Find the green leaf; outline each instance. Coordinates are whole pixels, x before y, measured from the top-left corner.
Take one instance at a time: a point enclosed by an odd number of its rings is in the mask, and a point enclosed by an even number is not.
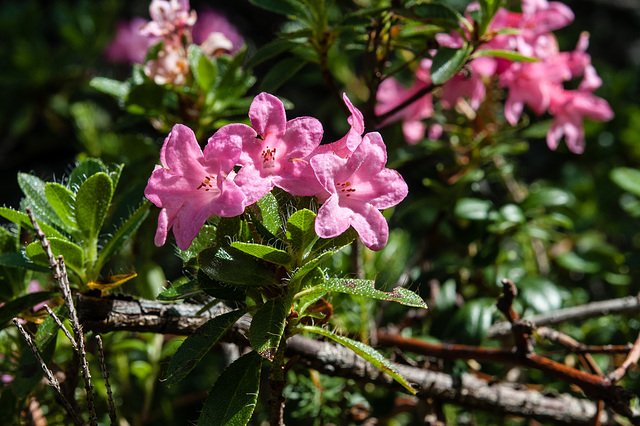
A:
[[[111,180],[105,172],[100,172],[91,176],[84,181],[78,190],[76,196],[75,214],[77,223],[80,230],[88,236],[92,240],[98,236],[103,223],[108,211],[113,194],[113,186]]]
[[[538,58],[526,56],[513,51],[494,49],[482,49],[477,51],[472,55],[472,59],[474,59],[485,56],[494,57],[498,57],[507,59],[511,61],[518,62],[537,62],[541,61]]]
[[[193,296],[194,295],[202,292],[203,291],[199,288],[197,280],[190,280],[188,282],[176,285],[175,282],[171,284],[169,288],[167,288],[156,296],[157,300],[167,301],[171,301]]]
[[[177,250],[184,264],[191,264],[195,260],[197,265],[197,257],[200,252],[206,248],[210,247],[215,244],[216,238],[216,227],[214,226],[205,224],[192,242],[191,246],[186,250]]]
[[[207,294],[217,299],[240,302],[245,301],[246,297],[245,289],[231,285],[227,285],[215,280],[210,277],[200,268],[197,273],[197,287]]]
[[[195,78],[203,92],[207,93],[214,89],[217,73],[216,64],[207,58],[207,57],[199,46],[195,44],[190,44],[188,48],[188,59],[191,70]]]
[[[420,2],[410,7],[414,18],[422,19],[436,22],[440,24],[446,24],[447,26],[456,27],[460,21],[464,18],[455,10],[442,3],[432,2],[426,3]]]
[[[269,232],[275,236],[277,236],[283,224],[279,209],[278,202],[272,191],[270,191],[261,199],[257,203],[260,209],[262,219],[262,223]]]
[[[254,5],[273,12],[291,17],[297,16],[298,17],[305,16],[307,12],[303,3],[295,0],[248,0]]]
[[[68,186],[75,194],[77,192],[83,182],[95,174],[101,172],[105,172],[109,171],[102,161],[94,158],[89,158],[79,163],[73,170],[69,177]]]
[[[542,277],[528,276],[521,279],[517,282],[518,294],[518,298],[524,302],[528,306],[532,308],[537,313],[550,312],[561,308],[563,300],[567,292],[562,290],[555,284],[549,280]]]
[[[289,51],[298,44],[288,39],[278,39],[266,44],[256,51],[254,55],[247,61],[246,68],[250,69],[261,63],[278,55],[284,52]]]
[[[0,307],[0,328],[4,328],[13,318],[18,316],[21,313],[33,307],[34,305],[59,296],[58,292],[45,291],[37,292],[24,295],[13,300]]]
[[[40,219],[50,224],[55,225],[68,232],[71,230],[68,227],[58,216],[54,209],[50,205],[45,194],[45,182],[37,177],[26,173],[18,173],[18,184],[25,195],[24,206],[30,206],[35,216]]]
[[[25,228],[33,230],[33,226],[29,217],[26,213],[23,213],[10,208],[4,207],[0,207],[0,216]],[[54,237],[62,239],[66,238],[57,230],[49,225],[41,221],[37,221],[40,227],[47,237]]]
[[[350,227],[349,229],[342,234],[336,237],[327,239],[319,238],[313,246],[311,252],[311,257],[326,251],[336,251],[349,244],[356,239],[358,235],[354,228]]]
[[[584,273],[591,274],[598,273],[601,269],[600,264],[596,262],[590,261],[586,259],[574,252],[566,252],[558,257],[557,261],[559,265],[569,270]]]
[[[221,247],[230,247],[231,241],[236,240],[241,231],[242,222],[240,216],[236,216],[234,217],[220,217],[220,218],[216,227],[216,246]]]
[[[139,227],[147,217],[151,203],[146,199],[122,224],[116,231],[112,233],[100,252],[96,266],[97,270],[100,270],[113,254],[117,252],[126,242]]]
[[[299,57],[295,56],[293,57],[289,57],[282,60],[273,66],[271,68],[263,78],[259,90],[271,93],[275,92],[277,89],[289,80],[302,69],[307,62]]]
[[[166,383],[170,385],[177,383],[186,377],[202,358],[227,332],[234,323],[245,313],[244,310],[236,310],[212,318],[198,328],[189,336],[183,342],[171,359],[167,372]]]
[[[286,320],[288,313],[283,299],[270,299],[254,314],[249,331],[249,340],[252,347],[259,355],[268,360],[272,361],[279,346],[285,327]]]
[[[408,306],[427,309],[426,303],[415,293],[403,287],[395,287],[392,292],[385,292],[375,289],[373,280],[357,279],[346,279],[334,278],[326,280],[319,286],[328,291],[334,291],[349,294],[363,296],[375,299],[396,302]]]
[[[640,171],[635,169],[624,167],[618,167],[611,170],[609,175],[611,180],[624,190],[629,192],[639,197],[640,197]]]
[[[431,78],[434,85],[441,85],[457,74],[465,64],[471,52],[471,46],[466,46],[461,48],[456,48],[440,47],[433,59],[431,70]]]
[[[257,402],[260,385],[260,376],[263,359],[256,353],[252,351],[239,358],[223,371],[210,392],[206,400],[198,421],[199,426],[225,426],[246,425],[251,418]]]
[[[534,192],[532,191],[522,204],[525,209],[536,208],[541,206],[548,207],[570,205],[573,203],[574,199],[573,195],[564,190],[557,188],[550,188],[546,187]]]
[[[458,200],[454,209],[455,215],[461,218],[472,220],[484,220],[488,218],[492,204],[490,201],[473,198],[463,198]]]
[[[63,255],[66,266],[75,272],[81,277],[84,277],[84,253],[81,247],[65,239],[61,239],[53,237],[48,238],[50,244],[51,250],[55,257]],[[45,265],[50,265],[43,248],[39,240],[30,244],[26,248],[26,254],[33,262]]]
[[[217,281],[242,287],[259,287],[273,285],[277,285],[278,281],[273,272],[255,258],[231,247],[229,248],[212,248],[206,249],[199,255],[199,263],[201,268],[208,276]]]
[[[399,374],[394,366],[378,352],[371,347],[363,343],[344,337],[336,335],[332,331],[316,326],[301,326],[300,329],[327,337],[348,348],[372,364],[376,367],[390,376],[413,394],[416,394],[416,390]]]
[[[250,255],[269,262],[280,265],[287,265],[291,262],[292,258],[287,252],[278,249],[270,246],[252,243],[234,242],[231,245],[232,247]]]
[[[91,79],[90,84],[91,87],[101,92],[109,95],[117,99],[118,101],[123,102],[129,93],[130,87],[129,83],[103,77],[95,77]]]
[[[61,184],[51,182],[45,183],[45,195],[49,203],[58,216],[70,230],[77,230],[77,226],[74,213],[75,199],[75,194]]]
[[[291,215],[287,223],[286,231],[286,235],[294,254],[300,259],[303,257],[309,245],[317,238],[314,227],[316,215],[315,213],[307,209],[302,209]]]
[[[303,279],[306,275],[312,271],[319,265],[323,262],[331,257],[337,250],[332,251],[327,251],[316,257],[312,259],[296,270],[291,278],[290,283],[292,285],[298,285]]]

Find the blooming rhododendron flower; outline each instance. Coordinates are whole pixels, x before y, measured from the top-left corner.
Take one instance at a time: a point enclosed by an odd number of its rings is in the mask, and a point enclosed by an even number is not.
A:
[[[242,166],[235,181],[247,195],[247,205],[257,201],[275,186],[279,187],[294,195],[305,196],[315,195],[322,189],[309,166],[307,158],[321,142],[323,129],[319,121],[311,117],[300,117],[287,121],[284,106],[277,97],[264,92],[255,97],[248,112],[253,129],[247,126],[243,136],[243,151],[240,160]]]
[[[327,144],[318,146],[313,152],[311,156],[318,154],[331,152],[343,158],[348,158],[361,142],[365,127],[363,113],[352,104],[347,95],[343,93],[343,99],[348,109],[351,113],[347,120],[351,127],[347,134],[337,141]]]
[[[190,11],[189,0],[152,0],[149,10],[152,21],[146,24],[141,30],[141,35],[156,37],[162,37],[166,39],[174,38],[179,39],[185,30],[193,26],[196,22],[197,16],[195,11]]]
[[[185,49],[180,46],[170,45],[166,45],[163,49],[159,51],[156,59],[150,60],[145,64],[144,69],[145,74],[154,81],[158,85],[169,83],[176,85],[183,85],[186,83],[189,70],[189,63],[187,58]]]
[[[178,247],[182,250],[187,249],[206,221],[212,215],[227,217],[237,216],[245,210],[245,196],[233,180],[235,174],[233,169],[239,160],[242,148],[242,139],[247,136],[247,126],[240,124],[230,124],[217,131],[209,140],[203,153],[192,130],[182,124],[176,124],[166,139],[160,153],[161,166],[156,166],[145,190],[145,196],[157,206],[162,208],[159,216],[155,244],[159,246],[165,243],[168,231],[172,227]]]
[[[209,8],[198,11],[198,18],[192,29],[192,36],[193,42],[202,46],[203,50],[209,56],[213,56],[218,50],[223,50],[231,54],[235,54],[244,43],[243,38],[235,27],[227,19],[224,15]]]
[[[373,250],[382,250],[388,241],[389,229],[385,218],[379,210],[394,206],[404,199],[408,192],[408,187],[398,172],[385,168],[386,160],[386,148],[379,133],[375,132],[366,134],[359,145],[350,157],[346,159],[332,153],[316,154],[310,161],[314,172],[325,191],[317,197],[323,204],[319,209],[315,224],[315,232],[322,238],[330,238],[340,235],[351,226],[357,231],[363,244]]]

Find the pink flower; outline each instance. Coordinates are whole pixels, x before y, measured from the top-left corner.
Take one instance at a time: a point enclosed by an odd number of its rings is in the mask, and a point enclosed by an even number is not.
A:
[[[332,153],[319,154],[310,159],[310,164],[325,192],[317,197],[324,203],[319,209],[315,224],[315,232],[322,238],[330,238],[340,235],[351,226],[357,231],[363,244],[373,250],[381,250],[387,244],[389,231],[387,221],[379,210],[394,206],[404,199],[408,192],[408,187],[398,172],[385,168],[386,160],[386,148],[379,133],[375,132],[366,134],[359,145],[350,157],[346,159]]]
[[[183,32],[191,27],[195,24],[197,17],[195,11],[190,11],[189,0],[152,0],[149,10],[152,21],[146,24],[140,31],[141,35],[153,37],[162,37],[166,39],[179,39]]]
[[[209,8],[206,8],[198,13],[198,18],[192,29],[192,36],[194,43],[201,45],[209,57],[217,50],[224,50],[232,54],[236,53],[244,43],[243,38],[238,31],[235,26],[230,23],[224,15],[219,12]],[[211,47],[216,45],[217,48]]]
[[[260,199],[275,186],[277,186],[294,195],[309,196],[317,194],[321,188],[309,166],[308,157],[322,141],[323,129],[319,121],[311,117],[300,117],[287,121],[284,106],[277,97],[264,92],[255,97],[248,112],[253,129],[248,127],[243,136],[243,151],[239,162],[242,166],[235,181],[247,195],[247,206]]]
[[[157,84],[161,85],[169,83],[175,85],[184,85],[187,80],[187,76],[189,72],[189,63],[187,58],[185,49],[180,45],[167,44],[159,51],[156,59],[150,60],[144,65],[144,73]]]
[[[331,152],[343,158],[349,157],[361,142],[365,127],[363,114],[351,102],[345,93],[343,93],[343,100],[351,114],[346,121],[352,126],[345,136],[335,142],[318,146],[312,153],[311,156],[318,154]]]
[[[457,74],[449,80],[444,83],[442,87],[441,100],[442,106],[447,109],[453,108],[459,99],[465,97],[469,99],[471,108],[477,110],[485,97],[486,89],[483,78],[494,75],[496,68],[496,61],[492,58],[483,57],[472,60],[468,65],[468,68],[463,72]]]
[[[381,116],[392,110],[431,84],[430,73],[431,63],[431,59],[423,59],[416,73],[416,78],[411,88],[406,88],[399,82],[396,79],[388,78],[382,82],[377,93],[377,104],[375,108],[376,115]],[[382,126],[401,120],[403,121],[403,133],[408,144],[415,144],[424,138],[427,127],[422,120],[429,117],[433,114],[433,106],[431,93],[427,93],[398,112],[392,115],[381,123]]]
[[[144,62],[148,49],[160,40],[156,37],[148,37],[140,34],[140,28],[149,21],[139,17],[135,17],[130,21],[123,21],[118,23],[114,39],[110,42],[105,51],[105,54],[108,60],[114,62],[122,62],[131,64]]]
[[[182,250],[186,250],[210,216],[232,217],[241,214],[245,209],[245,196],[234,181],[235,174],[233,170],[240,157],[243,138],[249,137],[246,126],[241,124],[230,124],[218,130],[209,140],[203,152],[197,142],[193,131],[184,125],[176,124],[165,141],[160,154],[161,166],[157,166],[149,180],[144,195],[157,206],[162,208],[159,217],[155,243],[158,247],[165,243],[168,231],[172,226],[178,247]]]
[[[613,112],[608,104],[604,99],[597,97],[588,91],[582,90],[575,90],[571,91],[561,90],[556,92],[552,98],[549,110],[554,117],[551,127],[548,132],[547,137],[547,144],[552,150],[556,149],[563,134],[568,148],[574,153],[579,154],[583,152],[585,144],[583,125],[583,121],[584,117],[597,121],[607,121],[613,119]]]

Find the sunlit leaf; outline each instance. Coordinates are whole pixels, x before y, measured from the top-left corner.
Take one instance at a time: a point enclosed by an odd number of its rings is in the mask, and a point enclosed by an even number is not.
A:
[[[253,317],[249,332],[249,340],[252,347],[259,355],[268,360],[272,361],[279,346],[285,326],[285,322],[288,314],[286,307],[282,299],[271,299],[266,302],[256,313]]]
[[[319,286],[326,290],[367,297],[379,300],[390,301],[413,307],[422,308],[427,308],[426,303],[415,293],[403,287],[396,287],[390,292],[385,292],[375,289],[373,280],[357,279],[352,279],[332,278],[325,281]]]

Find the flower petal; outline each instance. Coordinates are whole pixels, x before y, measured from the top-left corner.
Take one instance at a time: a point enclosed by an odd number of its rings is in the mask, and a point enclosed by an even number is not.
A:
[[[284,134],[286,130],[286,115],[284,107],[281,101],[276,97],[263,91],[255,97],[250,107],[249,113],[250,121],[252,126],[258,134],[264,137],[268,134],[272,133],[277,134]]]

